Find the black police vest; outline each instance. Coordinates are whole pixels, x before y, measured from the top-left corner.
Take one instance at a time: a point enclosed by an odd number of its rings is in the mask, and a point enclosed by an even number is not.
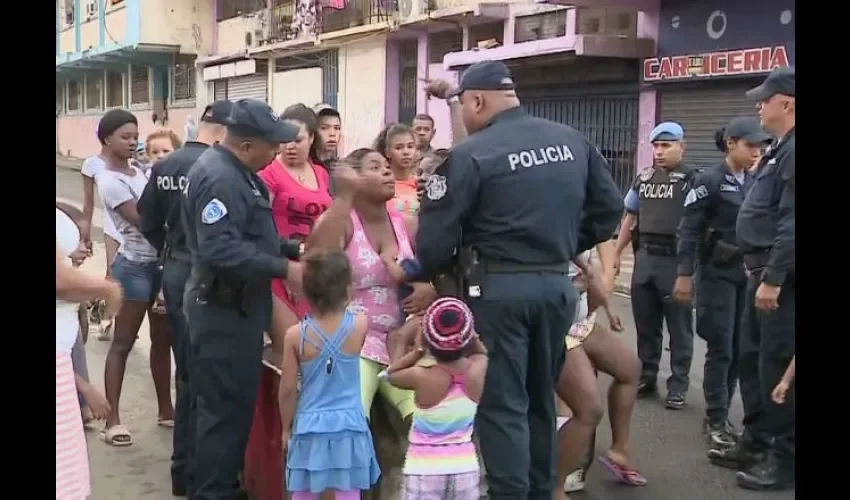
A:
[[[640,234],[649,234],[675,237],[683,211],[685,197],[687,193],[687,172],[681,166],[672,171],[661,168],[654,168],[650,177],[644,179],[640,177],[635,187],[638,194],[639,202],[639,224],[638,229]]]

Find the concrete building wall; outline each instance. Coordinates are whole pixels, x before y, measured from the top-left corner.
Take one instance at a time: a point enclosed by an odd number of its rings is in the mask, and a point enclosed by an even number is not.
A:
[[[79,48],[77,44],[77,31],[74,23],[67,23],[64,10],[60,1],[60,8],[56,10],[59,17],[59,54],[81,52],[94,49],[102,45],[131,43],[127,36],[130,26],[140,20],[132,15],[133,9],[128,9],[126,2],[106,8],[105,27],[101,36],[100,24],[97,16],[86,18],[84,10],[80,18],[79,37]],[[84,7],[84,2],[78,2]]]
[[[344,135],[342,148],[344,154],[359,148],[371,146],[378,133],[384,127],[386,78],[387,72],[387,48],[386,35],[372,35],[363,40],[349,43],[339,48],[339,74],[340,84],[338,108],[342,117]]]
[[[150,44],[179,45],[180,53],[207,55],[212,51],[213,29],[215,24],[214,9],[214,1],[178,0],[143,0],[141,6],[140,43]]]

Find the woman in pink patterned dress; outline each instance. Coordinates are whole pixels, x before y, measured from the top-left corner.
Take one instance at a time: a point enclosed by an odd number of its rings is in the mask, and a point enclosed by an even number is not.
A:
[[[387,347],[388,334],[402,325],[404,318],[399,307],[398,286],[388,272],[383,259],[413,258],[412,242],[416,231],[416,219],[405,219],[396,209],[387,206],[387,201],[393,198],[395,191],[395,178],[384,156],[372,149],[359,149],[352,153],[334,169],[337,193],[332,206],[317,222],[307,242],[307,251],[317,248],[344,249],[349,256],[354,274],[351,311],[368,315],[369,327],[360,362],[362,403],[368,416],[377,391],[395,407],[403,419],[409,421],[415,409],[412,392],[396,388],[378,376],[390,363]],[[412,294],[402,301],[403,310],[409,314],[421,313],[437,296],[430,284],[416,283]]]

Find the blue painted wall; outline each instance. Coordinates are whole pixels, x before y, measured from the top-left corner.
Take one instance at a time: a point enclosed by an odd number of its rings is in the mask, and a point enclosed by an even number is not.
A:
[[[662,0],[659,28],[658,56],[683,55],[737,49],[762,47],[785,44],[791,65],[795,63],[795,27],[796,21],[795,0]]]
[[[74,22],[74,51],[64,54],[60,53],[59,34],[65,20],[59,19],[59,2],[64,0],[57,0],[56,5],[56,47],[57,65],[68,62],[82,59],[121,48],[131,48],[136,46],[140,41],[141,15],[141,0],[124,0],[124,8],[126,12],[126,35],[124,40],[120,40],[116,43],[108,38],[106,30],[106,24],[104,12],[110,7],[107,0],[97,0],[99,4],[97,23],[98,23],[98,42],[96,47],[83,54],[81,44],[82,21],[84,16],[85,1],[81,0],[74,0],[75,17]]]

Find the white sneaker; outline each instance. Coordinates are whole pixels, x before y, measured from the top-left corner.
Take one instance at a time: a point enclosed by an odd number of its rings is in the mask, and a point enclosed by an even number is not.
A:
[[[585,472],[583,469],[577,469],[577,470],[568,475],[565,481],[564,486],[564,491],[567,493],[571,493],[585,490],[586,483]]]

